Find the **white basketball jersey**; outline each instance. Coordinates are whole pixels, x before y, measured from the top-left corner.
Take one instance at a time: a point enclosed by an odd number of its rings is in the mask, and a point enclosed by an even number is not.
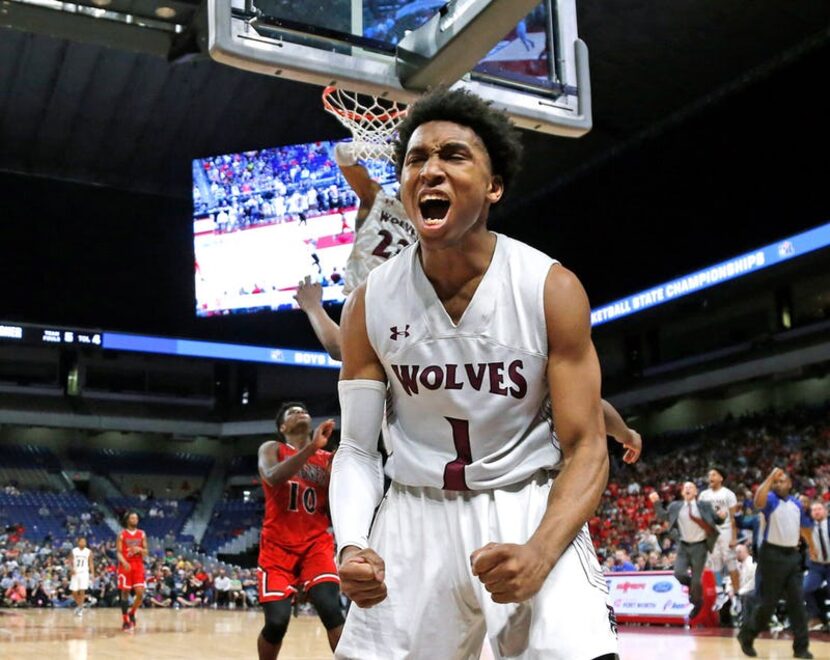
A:
[[[543,296],[545,280],[554,260],[529,246],[499,234],[493,258],[459,324],[454,325],[422,269],[417,244],[406,248],[400,255],[370,273],[366,291],[366,320],[368,337],[385,370],[391,393],[387,411],[388,439],[392,453],[386,468],[391,479],[404,485],[462,490],[499,488],[522,481],[539,470],[556,467],[561,457],[551,421],[546,374],[548,347]]]
[[[410,222],[400,201],[379,191],[368,214],[356,235],[352,251],[346,265],[345,274],[345,282],[343,292],[347,295],[365,281],[371,271],[397,254],[404,248],[417,240],[417,233]]]
[[[710,502],[715,509],[722,508],[725,513],[727,509],[731,509],[737,505],[737,499],[735,493],[728,488],[723,486],[717,491],[708,488],[699,494],[698,499]],[[732,529],[732,524],[731,517],[727,516],[726,520],[718,526],[720,535],[727,534],[731,537]]]
[[[81,549],[75,546],[72,551],[72,556],[74,571],[79,574],[89,573],[89,564],[90,548]]]

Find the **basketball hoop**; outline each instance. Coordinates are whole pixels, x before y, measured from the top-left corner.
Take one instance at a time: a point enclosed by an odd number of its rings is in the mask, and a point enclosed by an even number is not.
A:
[[[352,134],[355,157],[361,160],[384,159],[394,163],[394,142],[397,128],[407,111],[403,105],[395,101],[349,91],[330,86],[324,89],[322,96],[323,105],[325,110],[336,117]]]

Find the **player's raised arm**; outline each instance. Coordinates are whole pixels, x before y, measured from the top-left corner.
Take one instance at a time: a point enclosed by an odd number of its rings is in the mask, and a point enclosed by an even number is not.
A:
[[[317,450],[325,447],[334,429],[334,420],[326,420],[315,429],[312,440],[294,454],[282,461],[279,460],[277,450],[279,444],[275,441],[268,441],[262,444],[258,451],[258,469],[260,476],[268,485],[275,487],[285,482],[297,473]]]
[[[341,590],[360,607],[371,607],[386,598],[383,560],[368,547],[368,536],[374,512],[383,496],[383,476],[381,459],[377,446],[383,416],[386,393],[385,373],[369,341],[365,321],[365,285],[361,285],[352,294],[345,305],[341,322],[341,340],[343,359],[339,389],[342,419],[341,442],[333,460],[329,499],[340,561]]]
[[[600,367],[590,333],[590,308],[586,293],[575,275],[561,266],[552,266],[545,287],[545,311],[548,339],[548,363],[547,374],[556,432],[563,454],[563,466],[551,491],[546,513],[538,529],[529,542],[543,548],[553,566],[587,520],[595,511],[607,482],[609,468],[600,393],[601,380]]]
[[[341,360],[340,335],[340,329],[336,322],[328,316],[322,304],[322,287],[320,283],[311,281],[311,277],[307,275],[298,285],[297,293],[293,296],[302,311],[306,313],[315,334],[329,355],[336,360]]]
[[[374,203],[375,198],[381,187],[370,175],[364,166],[359,163],[354,153],[353,144],[346,142],[337,143],[334,151],[335,159],[344,177],[359,199],[361,207],[368,211]]]

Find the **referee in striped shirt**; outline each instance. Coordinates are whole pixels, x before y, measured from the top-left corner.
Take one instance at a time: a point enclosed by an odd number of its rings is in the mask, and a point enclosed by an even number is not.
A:
[[[779,599],[783,594],[792,625],[794,637],[793,647],[795,658],[814,658],[808,648],[809,644],[807,619],[802,582],[801,557],[798,551],[799,538],[812,532],[812,522],[799,499],[791,495],[792,481],[784,471],[775,467],[758,489],[754,499],[755,508],[763,512],[766,520],[763,545],[760,550],[757,572],[759,576],[760,602],[741,627],[738,637],[741,649],[745,655],[756,658],[757,654],[753,647],[754,640],[761,631],[766,628]]]

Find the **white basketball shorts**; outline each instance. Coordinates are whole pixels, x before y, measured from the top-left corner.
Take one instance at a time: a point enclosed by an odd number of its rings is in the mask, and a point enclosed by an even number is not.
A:
[[[89,587],[89,573],[76,573],[71,577],[70,584],[70,591],[74,592],[79,591],[86,591]]]
[[[384,560],[388,596],[381,604],[364,610],[352,604],[334,657],[343,660],[478,660],[486,637],[496,659],[517,658],[525,660],[588,660],[617,653],[616,624],[608,599],[607,584],[599,566],[587,529],[583,528],[560,559],[537,594],[522,604],[496,604],[470,568],[470,554],[490,542],[524,544],[537,528],[546,509],[550,483],[548,475],[542,473],[514,487],[493,490],[457,492],[392,484],[381,506],[370,535],[370,545]]]
[[[729,547],[731,540],[731,529],[728,533],[724,532],[719,535],[712,552],[708,556],[707,566],[717,573],[722,572],[725,567],[727,571],[737,571],[737,562],[735,549]]]

